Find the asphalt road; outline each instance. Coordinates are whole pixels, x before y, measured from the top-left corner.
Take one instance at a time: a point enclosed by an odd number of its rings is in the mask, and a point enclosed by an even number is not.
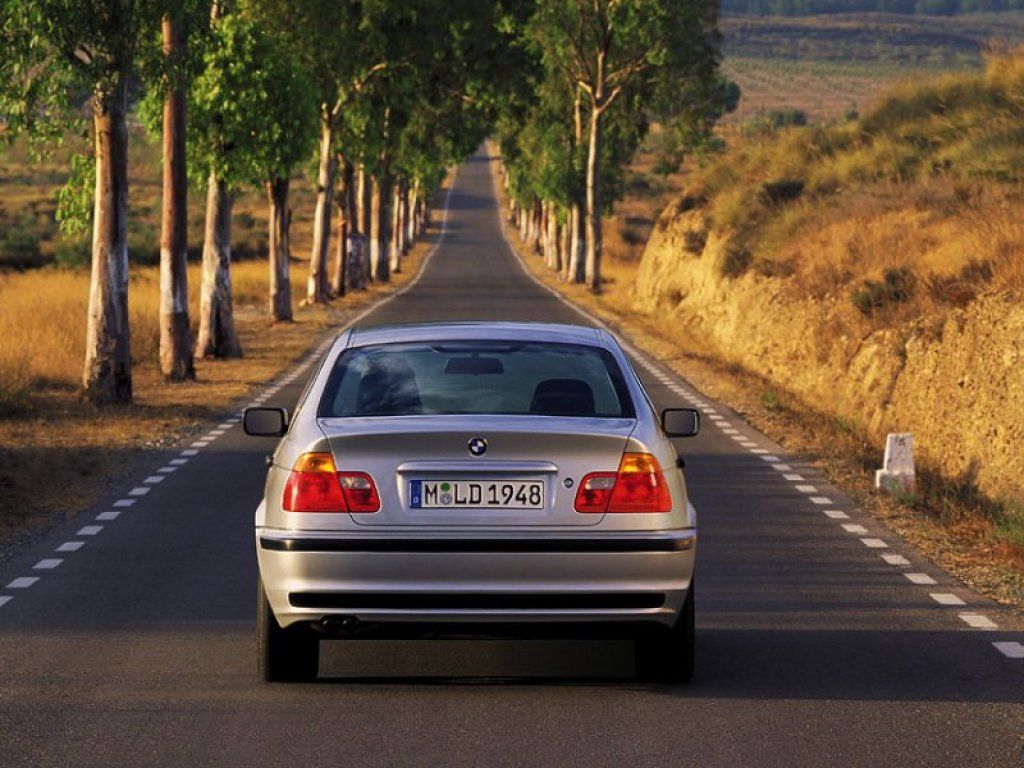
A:
[[[152,452],[152,471],[0,566],[0,766],[271,766],[286,765],[671,766],[1024,766],[1024,666],[1021,623],[919,559],[810,468],[786,457],[776,445],[645,357],[641,370],[659,406],[696,401],[708,415],[702,437],[684,444],[690,489],[700,515],[697,677],[689,687],[651,687],[632,681],[631,648],[623,642],[540,641],[334,642],[326,645],[318,684],[269,686],[256,681],[254,620],[256,574],[251,518],[262,489],[267,443],[242,436],[235,413],[185,452]],[[585,321],[524,273],[500,235],[489,160],[479,154],[461,168],[450,198],[446,234],[418,283],[362,320],[364,324],[466,318]],[[269,385],[263,401],[293,403],[307,368]]]

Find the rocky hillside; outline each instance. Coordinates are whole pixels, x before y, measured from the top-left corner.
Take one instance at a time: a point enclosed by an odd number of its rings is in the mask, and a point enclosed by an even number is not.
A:
[[[943,475],[998,499],[1024,499],[1024,203],[1020,190],[1024,164],[1024,59],[1017,54],[991,60],[985,73],[952,76],[892,94],[861,119],[834,126],[789,129],[748,135],[708,166],[695,172],[688,189],[662,214],[647,245],[632,288],[635,309],[672,320],[691,343],[704,346],[709,354],[764,376],[816,410],[837,416],[879,441],[889,431],[912,431],[920,459]]]

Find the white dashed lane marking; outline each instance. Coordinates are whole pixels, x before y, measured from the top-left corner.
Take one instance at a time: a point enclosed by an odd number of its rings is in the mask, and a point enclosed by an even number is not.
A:
[[[174,472],[179,468],[176,466],[164,466],[157,470],[160,473],[165,474],[169,474]]]
[[[17,577],[6,585],[6,589],[27,589],[39,581],[39,577]]]
[[[799,492],[807,494],[813,494],[817,493],[817,488],[812,485],[796,485],[795,488]]]
[[[888,564],[894,566],[910,566],[910,561],[905,557],[898,554],[891,554],[887,553],[881,555],[882,559]]]
[[[143,496],[149,493],[151,489],[148,487],[140,486],[136,487],[129,491],[129,496]]]
[[[951,593],[930,593],[930,596],[933,600],[941,605],[950,606],[958,606],[965,605],[965,602],[957,596]]]
[[[180,452],[181,457],[190,457],[198,455],[199,451],[195,449],[185,449]]]
[[[1000,641],[993,642],[993,646],[1004,655],[1012,659],[1024,659],[1024,645],[1019,642],[1011,641]]]
[[[820,505],[832,505],[833,501],[827,497],[814,496],[809,499],[813,504]]]
[[[55,551],[60,552],[74,552],[80,549],[86,543],[82,541],[68,541],[56,547]]]
[[[904,573],[904,576],[911,582],[918,585],[936,585],[936,580],[927,574],[921,573]]]
[[[994,629],[999,628],[997,624],[986,616],[982,614],[972,613],[960,613],[959,618],[970,627],[981,629]]]
[[[89,525],[83,527],[78,531],[76,535],[83,536],[93,536],[98,534],[102,531],[104,526],[98,525]]]
[[[841,527],[849,533],[854,534],[865,534],[869,531],[862,525],[856,524],[845,524]]]
[[[116,510],[109,511],[103,512],[97,515],[95,519],[99,521],[111,521],[115,520],[120,516],[121,512]]]
[[[846,513],[840,510],[823,510],[825,515],[832,519],[848,519],[849,517]]]
[[[0,607],[1,607],[7,603],[12,599],[10,596],[0,596]]]
[[[136,503],[136,499],[121,499],[115,502],[114,502],[113,506],[119,508],[128,508],[132,506]]]
[[[151,475],[146,478],[143,482],[150,485],[155,484],[162,482],[165,478],[161,475]]]
[[[188,463],[188,458],[176,458],[169,461],[169,465],[177,467],[182,466]]]
[[[34,570],[52,570],[58,567],[64,560],[60,558],[47,558],[39,561],[33,567]]]
[[[770,455],[766,455],[761,457],[765,461],[769,462],[773,469],[780,472],[790,471],[792,468],[789,464],[781,463],[778,456]]]
[[[802,481],[806,478],[799,474],[784,474],[783,477],[788,481],[795,482]]]
[[[888,546],[883,540],[875,538],[862,538],[861,541],[866,547],[871,548],[877,549],[886,548]]]

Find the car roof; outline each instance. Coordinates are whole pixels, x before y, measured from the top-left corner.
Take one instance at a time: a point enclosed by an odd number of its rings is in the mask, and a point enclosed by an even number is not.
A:
[[[609,337],[599,329],[584,325],[523,322],[442,322],[392,325],[352,328],[348,342],[349,346],[363,346],[386,343],[432,341],[468,341],[495,340],[538,341],[583,344],[591,346],[610,347]]]

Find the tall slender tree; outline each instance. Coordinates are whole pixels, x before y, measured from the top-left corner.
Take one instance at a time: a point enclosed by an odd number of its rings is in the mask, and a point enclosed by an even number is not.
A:
[[[4,115],[8,136],[20,132],[52,136],[75,120],[71,95],[86,90],[91,98],[92,152],[95,162],[91,280],[87,321],[83,387],[86,398],[97,404],[132,402],[132,382],[128,296],[127,209],[128,192],[128,158],[127,101],[129,84],[141,40],[155,29],[163,10],[160,3],[140,0],[93,0],[87,3],[70,0],[10,0],[3,6],[2,43],[0,53],[0,114]]]
[[[537,9],[529,27],[547,71],[562,76],[570,87],[579,88],[584,96],[588,114],[586,172],[586,282],[592,291],[601,291],[602,219],[604,208],[601,169],[606,120],[611,110],[637,110],[658,91],[681,87],[688,81],[713,79],[718,61],[717,0],[538,0]]]
[[[162,20],[162,43],[166,77],[163,110],[163,196],[160,249],[160,331],[159,354],[161,373],[170,380],[195,379],[195,374],[188,308],[187,263],[187,210],[188,188],[186,164],[186,116],[188,19],[186,6],[177,3],[165,13]]]

